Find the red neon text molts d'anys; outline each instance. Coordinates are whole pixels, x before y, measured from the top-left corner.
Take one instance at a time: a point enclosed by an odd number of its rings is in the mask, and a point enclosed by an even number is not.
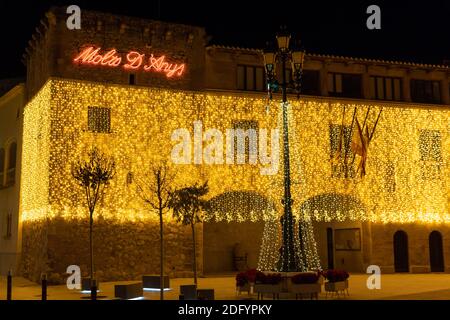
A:
[[[88,65],[112,67],[117,67],[121,66],[126,70],[141,70],[147,72],[155,72],[164,73],[169,78],[176,76],[181,76],[185,70],[185,64],[177,64],[166,61],[166,57],[164,55],[160,56],[155,56],[152,54],[146,59],[146,55],[136,51],[129,51],[125,56],[125,63],[122,64],[122,57],[120,53],[118,53],[116,49],[112,49],[104,53],[101,53],[101,47],[96,48],[91,46],[84,49],[74,58],[73,62],[84,65]]]

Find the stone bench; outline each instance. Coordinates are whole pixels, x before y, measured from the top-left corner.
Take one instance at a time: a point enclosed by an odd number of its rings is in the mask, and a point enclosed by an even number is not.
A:
[[[143,275],[142,278],[142,282],[144,290],[149,289],[154,289],[158,291],[159,291],[160,287],[160,275]],[[170,281],[169,276],[163,276],[163,281],[164,289],[169,289],[170,287]]]
[[[180,295],[182,295],[184,300],[197,300],[197,286],[195,285],[181,285],[180,288]]]
[[[115,285],[115,296],[116,298],[125,299],[132,299],[136,298],[143,297],[143,289],[142,282],[135,282],[137,283],[125,284]]]
[[[215,300],[214,289],[197,289],[197,296],[198,300]]]
[[[82,278],[81,283],[81,291],[84,292],[88,292],[88,290],[90,294],[91,289],[91,285],[90,280],[91,282],[90,278]],[[99,290],[99,283],[97,280],[97,293]]]

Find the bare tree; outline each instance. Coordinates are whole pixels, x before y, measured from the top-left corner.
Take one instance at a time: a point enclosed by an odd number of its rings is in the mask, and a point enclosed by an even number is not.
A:
[[[203,221],[202,211],[209,209],[209,203],[207,200],[201,199],[208,193],[209,189],[206,181],[203,185],[194,184],[196,185],[178,189],[174,192],[169,203],[169,207],[173,210],[173,214],[176,220],[184,225],[190,225],[191,227],[193,243],[193,262],[194,282],[197,286],[197,273],[196,250],[195,228],[195,224]]]
[[[174,180],[174,175],[170,170],[168,166],[164,162],[164,164],[154,166],[149,174],[141,181],[137,182],[137,188],[138,194],[144,202],[148,204],[151,208],[157,211],[159,216],[160,230],[160,299],[164,300],[164,253],[163,220],[163,216],[169,209],[169,204],[172,193],[172,184]]]
[[[84,190],[89,212],[89,227],[90,255],[90,274],[91,288],[93,287],[94,279],[94,264],[93,241],[93,216],[97,204],[103,195],[104,189],[115,175],[115,162],[113,158],[109,157],[102,153],[94,146],[88,153],[88,159],[80,159],[73,163],[71,172],[73,177]]]

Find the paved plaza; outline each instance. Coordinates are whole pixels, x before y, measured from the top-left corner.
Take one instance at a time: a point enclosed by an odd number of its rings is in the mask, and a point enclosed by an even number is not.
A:
[[[366,285],[368,275],[362,274],[351,274],[349,281],[349,296],[333,297],[326,297],[324,292],[319,295],[319,300],[332,299],[360,300],[383,299],[399,300],[403,299],[420,300],[450,300],[450,274],[392,274],[382,275],[381,282],[381,289],[369,290]],[[256,295],[236,294],[234,274],[199,278],[199,288],[209,289],[214,287],[216,299],[225,300],[241,300],[256,299]],[[14,277],[12,299],[25,300],[40,300],[41,289],[39,285],[23,278]],[[48,300],[77,300],[86,299],[89,295],[82,294],[75,290],[68,290],[65,285],[48,286]],[[178,278],[170,280],[172,290],[165,292],[165,299],[177,300],[179,296],[179,285],[192,284],[193,280],[189,278]],[[114,299],[114,285],[128,282],[123,282],[105,282],[100,284],[99,299]],[[0,280],[0,300],[6,300],[6,277],[2,276]],[[150,300],[156,300],[160,297],[158,292],[144,292],[144,298]]]

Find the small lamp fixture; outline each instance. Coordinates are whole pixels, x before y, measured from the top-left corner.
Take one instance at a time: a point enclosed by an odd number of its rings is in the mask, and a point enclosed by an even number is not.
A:
[[[279,32],[276,36],[278,47],[282,52],[284,52],[288,51],[289,47],[289,44],[291,36],[287,31],[286,28],[286,26],[282,26]]]
[[[264,60],[264,64],[267,72],[273,73],[275,69],[276,54],[273,50],[269,49],[267,50],[265,50],[263,54]]]
[[[304,59],[305,54],[304,51],[297,50],[292,52],[292,70],[295,72],[299,72],[302,70]]]
[[[187,39],[188,44],[192,44],[194,40],[194,35],[193,33],[189,33]]]

